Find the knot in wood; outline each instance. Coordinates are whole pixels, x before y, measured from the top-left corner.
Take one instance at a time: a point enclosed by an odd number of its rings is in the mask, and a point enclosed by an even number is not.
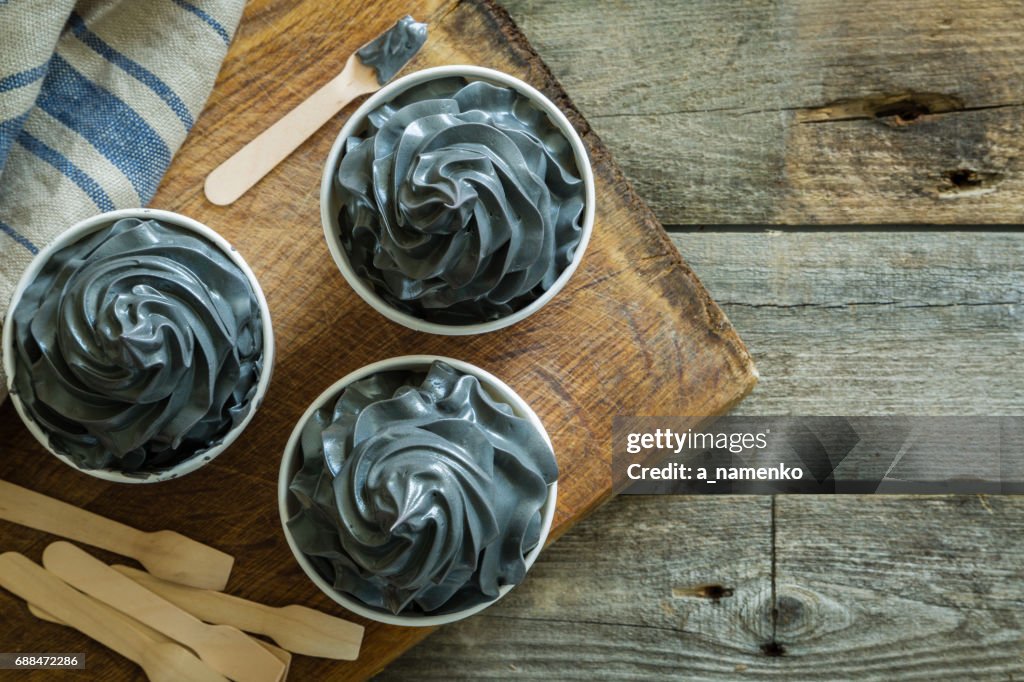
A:
[[[784,642],[811,641],[848,628],[853,618],[848,607],[829,597],[808,588],[784,584],[777,587],[774,611],[775,626],[774,630],[777,640]]]

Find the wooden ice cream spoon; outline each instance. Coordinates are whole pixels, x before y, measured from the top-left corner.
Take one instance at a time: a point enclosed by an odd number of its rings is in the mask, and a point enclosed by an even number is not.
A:
[[[114,609],[76,590],[42,567],[14,551],[0,555],[0,585],[30,603],[37,605],[69,625],[139,665],[151,681],[158,682],[178,682],[185,680],[200,682],[226,682],[226,678],[217,673],[182,646],[168,641],[159,642],[149,639],[125,621],[126,617]]]
[[[211,172],[206,179],[204,191],[208,200],[217,205],[230,205],[267,174],[348,104],[358,97],[381,89],[381,71],[360,59],[359,52],[380,40],[399,47],[392,51],[391,58],[399,63],[390,65],[389,71],[397,72],[419,51],[423,41],[411,41],[400,46],[399,31],[406,30],[422,31],[422,40],[426,40],[426,28],[424,24],[417,24],[409,17],[405,17],[389,30],[372,40],[350,56],[341,72]]]
[[[172,531],[145,532],[15,484],[0,480],[0,519],[5,520],[113,552],[137,560],[151,573],[165,579],[202,588],[220,590],[226,586],[234,561],[232,556]]]
[[[299,605],[274,607],[218,592],[197,589],[164,581],[145,572],[125,566],[113,565],[114,569],[174,604],[207,622],[230,625],[245,631],[268,636],[287,650],[306,655],[342,660],[355,660],[358,656],[364,630],[363,626]]]
[[[284,664],[239,630],[230,626],[206,624],[128,578],[79,548],[66,542],[54,542],[43,552],[43,563],[46,568],[71,585],[190,648],[210,667],[237,682],[277,682],[283,673]]]
[[[117,618],[136,630],[145,637],[155,643],[174,643],[171,639],[140,622],[125,615],[84,594],[82,596],[106,611],[105,613],[112,619]],[[264,641],[254,638],[253,640],[285,664],[285,671],[280,679],[286,679],[291,661],[291,654],[283,649]],[[28,609],[32,615],[41,620],[67,626],[67,624],[43,609],[31,603],[27,603]]]

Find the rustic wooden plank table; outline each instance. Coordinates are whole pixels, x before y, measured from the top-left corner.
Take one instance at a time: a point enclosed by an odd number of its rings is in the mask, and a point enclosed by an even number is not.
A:
[[[762,382],[736,412],[746,414],[1021,414],[1024,406],[1023,234],[994,225],[1023,222],[1024,196],[1024,15],[1018,3],[984,0],[966,5],[944,0],[848,3],[837,0],[618,2],[506,0],[505,5],[673,236],[673,240],[735,325],[758,363]],[[630,679],[647,676],[687,679],[1017,679],[1024,675],[1024,501],[1018,497],[627,497],[619,497],[547,550],[525,583],[499,605],[468,621],[445,628],[389,667],[385,679]],[[936,224],[973,224],[989,228],[947,231]],[[789,230],[781,224],[822,226]]]

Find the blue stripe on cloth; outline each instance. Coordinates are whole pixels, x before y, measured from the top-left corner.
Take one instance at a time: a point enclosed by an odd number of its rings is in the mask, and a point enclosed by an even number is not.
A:
[[[42,78],[47,73],[48,63],[43,64],[23,71],[0,78],[0,92],[5,92],[26,86]]]
[[[80,189],[87,194],[101,211],[115,210],[116,206],[109,196],[97,181],[62,154],[31,135],[25,131],[17,138],[20,145],[58,170],[78,185]]]
[[[200,8],[184,0],[171,0],[174,4],[193,14],[202,20],[212,28],[221,38],[226,45],[230,44],[230,35],[224,27],[210,15]]]
[[[73,11],[68,21],[73,34],[89,47],[108,61],[117,66],[146,86],[162,99],[174,112],[188,131],[193,126],[194,120],[187,106],[173,90],[157,76],[138,63],[112,47],[96,34],[89,29],[80,15]]]
[[[12,239],[24,247],[33,255],[35,255],[39,252],[39,248],[32,242],[30,240],[2,221],[0,221],[0,231],[6,234]]]
[[[9,151],[28,117],[30,112],[27,111],[17,117],[0,122],[0,169],[2,169]]]
[[[87,140],[129,179],[144,205],[151,199],[172,157],[170,150],[158,134],[137,112],[116,96],[88,80],[56,52],[52,57],[51,65],[37,102],[39,107]]]

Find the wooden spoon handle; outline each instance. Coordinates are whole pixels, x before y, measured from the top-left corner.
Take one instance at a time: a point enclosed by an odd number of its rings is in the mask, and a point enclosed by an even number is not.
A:
[[[162,634],[137,621],[91,597],[83,594],[85,598],[105,609],[112,619],[121,619],[143,635],[155,642],[169,642],[173,641]],[[70,628],[70,625],[47,611],[43,608],[29,602],[27,606],[29,612],[37,619]]]
[[[79,593],[84,601],[90,604],[90,609],[101,617],[107,630],[113,622],[115,627],[124,627],[135,631],[146,640],[146,650],[136,662],[142,667],[152,682],[178,682],[183,679],[192,682],[227,682],[227,679],[210,668],[189,651],[156,631],[87,595]],[[28,610],[39,619],[66,626],[70,625],[33,603],[28,603]]]
[[[211,172],[206,181],[204,189],[208,200],[217,205],[228,205],[236,200],[274,168],[353,99],[379,88],[372,69],[365,66],[353,55],[348,60],[342,72],[285,115]]]
[[[172,531],[145,532],[31,490],[0,480],[0,519],[6,520],[136,559],[151,572],[162,577],[203,588],[222,589],[227,583],[234,561],[232,556]]]
[[[145,533],[131,527],[9,482],[0,480],[0,518],[8,521],[94,546],[136,559],[139,548],[144,541]]]
[[[78,592],[53,574],[24,556],[13,551],[0,555],[0,585],[30,603],[38,606],[62,621],[136,663],[140,663],[147,644],[146,638],[135,629],[125,624],[122,615],[112,608]]]
[[[107,565],[75,546],[65,542],[54,542],[45,549],[43,555],[43,565],[50,571],[70,585],[123,613],[194,649],[201,643],[204,624],[188,614],[183,612],[133,581],[109,569]],[[43,605],[47,610],[59,617],[64,617]]]
[[[143,571],[115,564],[114,569],[174,604],[207,622],[230,625],[245,631],[269,636],[281,646],[296,653],[340,660],[357,660],[364,631],[363,626],[305,607],[294,605],[275,607],[218,592],[193,588],[162,580]]]
[[[82,596],[105,609],[110,618],[119,618],[149,639],[156,643],[174,643],[171,639],[146,625],[115,610],[84,594]],[[285,670],[280,679],[284,680],[290,667],[291,659],[291,654],[283,649],[260,639],[252,638],[256,643],[272,654],[285,665]],[[28,610],[32,615],[41,620],[66,626],[69,624],[54,616],[44,609],[32,603],[28,603]]]
[[[54,542],[43,551],[44,566],[71,585],[193,649],[202,661],[218,672],[238,682],[275,682],[280,679],[284,665],[236,628],[208,625],[140,585],[77,547],[66,542]]]

